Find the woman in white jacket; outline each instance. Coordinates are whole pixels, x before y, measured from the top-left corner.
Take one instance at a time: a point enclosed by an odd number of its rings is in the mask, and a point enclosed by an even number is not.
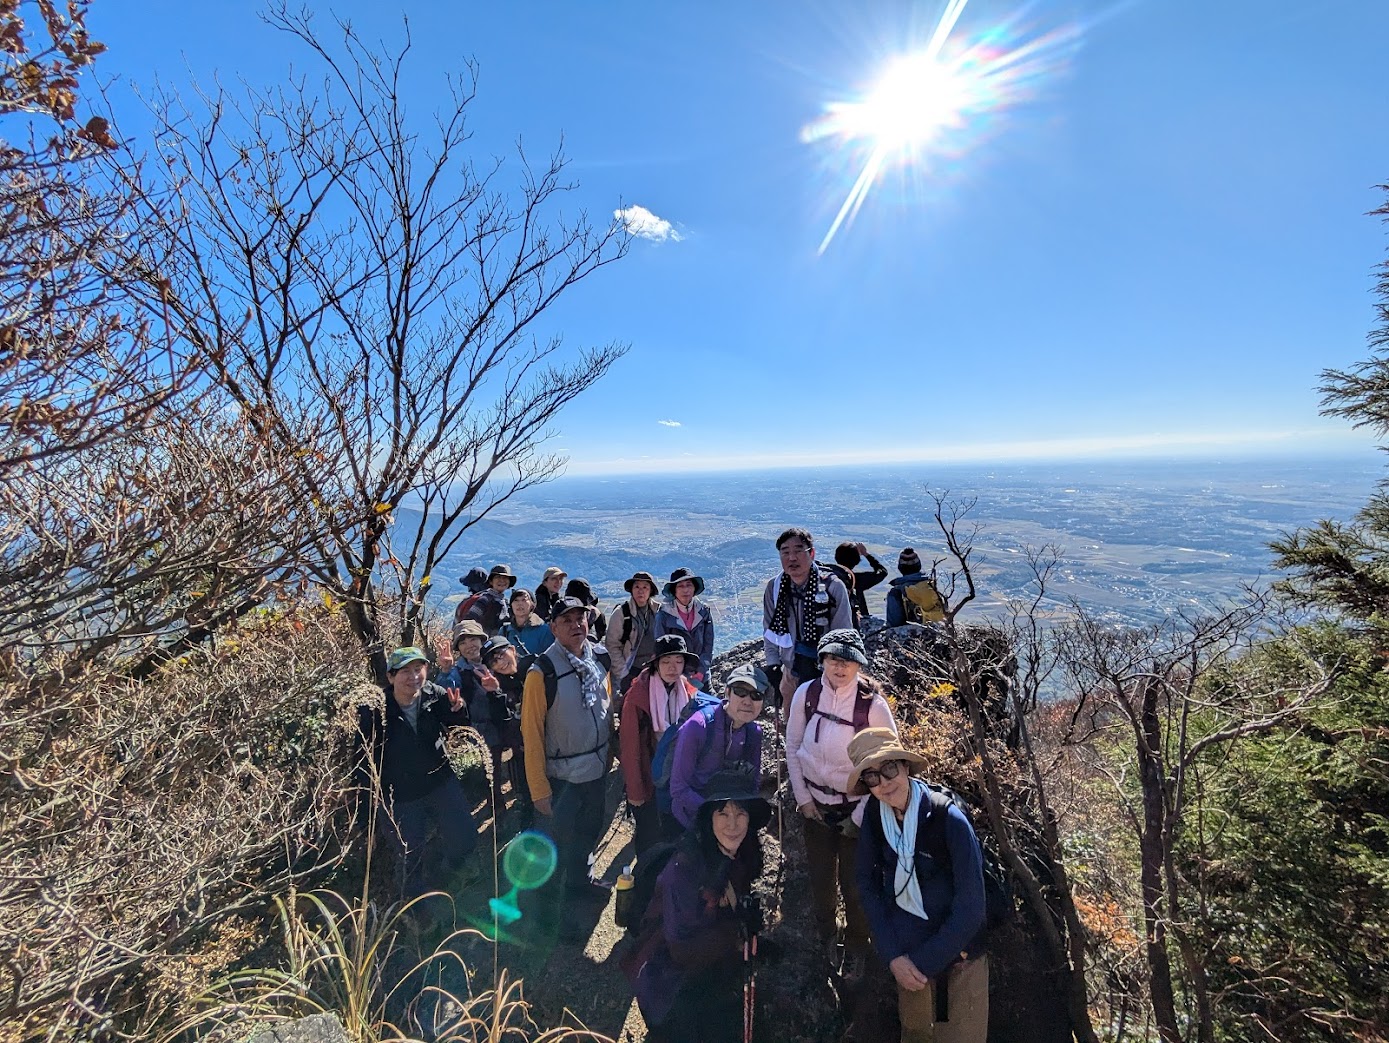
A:
[[[855,966],[860,965],[869,945],[868,924],[854,884],[858,826],[865,798],[848,795],[848,779],[854,767],[848,753],[849,741],[867,727],[889,728],[895,736],[898,728],[876,682],[860,671],[868,663],[862,636],[854,629],[837,629],[825,633],[816,646],[823,677],[801,684],[793,695],[787,721],[786,742],[788,769],[797,806],[804,820],[807,861],[816,924],[828,949],[836,934],[838,897],[842,896],[846,912],[845,951]]]

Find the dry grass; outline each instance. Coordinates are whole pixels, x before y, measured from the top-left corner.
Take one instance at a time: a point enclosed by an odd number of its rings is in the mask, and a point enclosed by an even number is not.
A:
[[[0,740],[7,783],[0,796],[0,950],[6,952],[5,1026],[16,1039],[37,1032],[56,1040],[97,1031],[143,1035],[252,944],[248,927],[223,921],[237,911],[262,909],[269,895],[296,880],[310,878],[341,858],[350,802],[347,734],[333,725],[344,704],[367,683],[357,652],[341,627],[317,612],[264,614],[231,631],[216,647],[190,654],[144,683],[90,673],[61,688],[25,692],[17,679],[4,681]]]
[[[573,1027],[541,1028],[533,1021],[521,981],[500,970],[495,987],[473,991],[472,974],[459,953],[461,942],[482,937],[471,929],[453,932],[418,956],[422,906],[447,898],[436,893],[382,911],[370,902],[349,899],[329,890],[277,899],[286,966],[242,970],[219,981],[200,999],[197,1012],[165,1033],[159,1043],[196,1038],[214,1043],[239,1038],[251,1024],[267,1024],[323,1013],[336,1014],[352,1043],[405,1043],[429,1040],[438,1043],[501,1043],[507,1041],[612,1043],[606,1036]]]

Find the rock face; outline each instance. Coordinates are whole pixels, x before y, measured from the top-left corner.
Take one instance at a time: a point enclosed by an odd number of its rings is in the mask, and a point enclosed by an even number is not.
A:
[[[293,1021],[260,1026],[251,1030],[243,1039],[242,1043],[349,1043],[344,1027],[335,1014],[321,1013]]]

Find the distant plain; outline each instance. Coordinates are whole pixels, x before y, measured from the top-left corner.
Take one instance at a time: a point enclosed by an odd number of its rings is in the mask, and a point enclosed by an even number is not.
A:
[[[973,532],[978,600],[967,614],[985,617],[1028,590],[1025,548],[1055,545],[1063,558],[1048,594],[1051,609],[1063,611],[1071,598],[1118,623],[1152,622],[1184,606],[1216,605],[1246,584],[1274,579],[1268,541],[1325,517],[1349,520],[1384,474],[1377,460],[1357,459],[1276,459],[1034,463],[995,466],[834,468],[716,474],[567,478],[524,492],[467,531],[439,573],[449,578],[435,585],[447,607],[463,593],[456,580],[472,565],[509,564],[529,587],[554,563],[591,581],[607,612],[623,596],[622,581],[641,568],[664,580],[675,567],[688,566],[705,578],[720,650],[761,632],[761,588],[778,567],[773,539],[789,525],[811,530],[820,558],[828,558],[841,540],[862,541],[896,577],[897,553],[912,545],[927,563],[945,552],[926,489],[975,503],[960,529]],[[869,591],[869,611],[882,615],[887,581]]]

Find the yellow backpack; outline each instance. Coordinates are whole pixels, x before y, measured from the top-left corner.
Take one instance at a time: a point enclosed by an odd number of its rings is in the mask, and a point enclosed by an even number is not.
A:
[[[904,614],[908,621],[917,623],[938,622],[944,620],[944,609],[938,592],[931,580],[924,579],[901,588]]]

